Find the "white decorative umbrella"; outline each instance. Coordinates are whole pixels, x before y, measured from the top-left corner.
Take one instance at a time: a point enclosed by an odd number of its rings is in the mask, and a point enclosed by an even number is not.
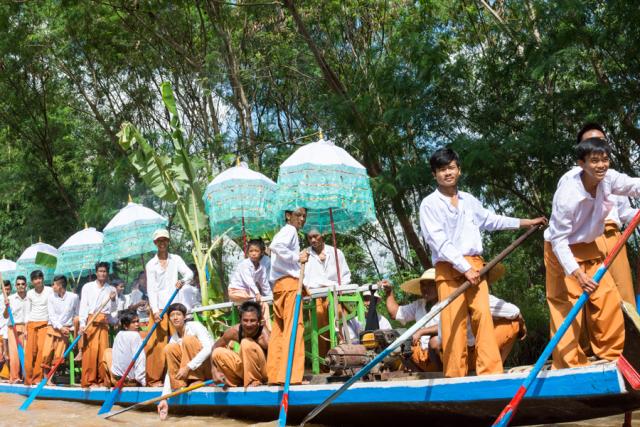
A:
[[[58,252],[56,248],[46,243],[39,242],[28,247],[21,255],[18,259],[17,262],[16,276],[20,275],[24,275],[29,282],[31,273],[35,270],[41,270],[44,275],[44,279],[45,283],[50,283],[53,278],[55,268],[36,264],[36,257],[39,252],[42,253],[47,254],[55,258],[58,256]]]
[[[13,283],[15,279],[17,266],[15,262],[4,258],[0,260],[0,271],[3,280],[8,280]]]
[[[114,261],[144,254],[156,250],[152,237],[153,233],[156,229],[166,227],[168,223],[167,219],[163,217],[154,211],[136,203],[130,202],[115,215],[103,230],[104,235],[103,248],[100,258],[101,261],[114,262]]]
[[[238,165],[230,168],[221,173],[209,183],[204,195],[205,209],[209,217],[212,235],[220,235],[225,232],[232,238],[242,236],[243,240],[243,246],[246,246],[246,234],[257,236],[274,229],[278,225],[273,211],[273,204],[277,186],[272,180],[260,173],[249,169],[247,163],[243,162]]]
[[[94,267],[96,262],[100,259],[103,243],[103,234],[92,227],[87,227],[68,238],[58,249],[59,254],[55,274],[69,274],[80,277],[83,273],[89,273]]]

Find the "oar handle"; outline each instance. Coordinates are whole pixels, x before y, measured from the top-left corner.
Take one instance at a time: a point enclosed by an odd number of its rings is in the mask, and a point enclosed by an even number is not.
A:
[[[352,385],[365,375],[387,356],[427,323],[434,318],[456,298],[472,285],[469,281],[466,281],[444,300],[440,302],[427,314],[420,319],[385,349],[349,379],[343,385],[309,413],[303,420],[300,426],[303,426],[314,418],[323,410]],[[538,225],[531,228],[521,235],[515,241],[502,251],[480,270],[480,275],[484,275],[488,272],[511,253],[529,237],[544,226]]]

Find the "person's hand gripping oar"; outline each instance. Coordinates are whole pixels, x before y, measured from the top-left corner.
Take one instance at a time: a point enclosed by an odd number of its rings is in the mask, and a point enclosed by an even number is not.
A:
[[[3,288],[4,303],[8,313],[10,324],[16,343],[17,351],[23,378],[26,378],[25,361],[24,363],[25,357],[24,348],[21,341],[18,337],[18,333],[16,327],[15,319],[14,319],[12,310],[8,299],[10,295],[6,295]],[[0,272],[0,284],[3,283],[2,275]]]
[[[159,316],[158,322],[155,322],[135,353],[133,358],[119,380],[115,387],[112,391],[99,410],[98,415],[101,415],[109,412],[115,403],[118,397],[130,371],[133,367],[136,361],[144,349],[146,345],[152,336],[165,315],[169,307],[172,303],[180,289],[177,285],[176,288],[169,299]]]
[[[22,411],[26,411],[47,383],[54,375],[60,365],[61,365],[78,343],[80,339],[85,333],[78,331],[77,335],[62,356],[57,360],[48,373],[40,382],[36,388],[32,391],[28,397],[19,408]],[[111,300],[111,296],[108,296],[101,304],[93,314],[86,325],[85,330],[89,327],[101,312],[106,305]]]
[[[368,373],[373,368],[404,342],[412,337],[414,333],[420,329],[438,314],[454,300],[465,292],[472,285],[470,281],[466,281],[445,299],[437,304],[432,311],[420,319],[410,328],[355,374],[338,389],[307,415],[299,426],[303,426],[314,418],[352,385]],[[520,236],[516,240],[482,268],[479,273],[481,276],[487,274],[494,266],[500,262],[528,238],[544,226],[538,225],[531,228]]]
[[[541,370],[544,364],[549,357],[580,311],[589,298],[590,293],[586,289],[577,301],[545,348],[527,377],[519,388],[514,396],[493,423],[493,426],[508,426],[527,391]],[[633,218],[609,254],[605,259],[592,278],[593,282],[598,284],[628,239],[640,222],[640,210]]]

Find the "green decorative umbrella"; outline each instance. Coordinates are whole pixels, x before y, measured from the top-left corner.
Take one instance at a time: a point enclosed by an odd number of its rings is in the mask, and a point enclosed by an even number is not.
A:
[[[273,204],[277,186],[273,181],[262,174],[249,169],[246,163],[242,162],[238,166],[232,167],[219,174],[207,187],[203,198],[206,211],[209,217],[212,235],[216,236],[227,232],[228,237],[243,237],[243,246],[246,246],[246,235],[258,236],[277,227],[277,223],[273,210]]]
[[[88,274],[94,267],[96,262],[100,259],[103,243],[103,234],[94,228],[86,228],[74,234],[65,241],[58,249],[58,260],[55,271],[55,274],[71,275],[75,277],[80,277],[84,274]]]
[[[153,233],[156,229],[166,227],[168,223],[167,219],[150,209],[130,201],[127,205],[116,214],[103,230],[104,235],[103,248],[100,258],[101,261],[111,262],[140,255],[157,250],[152,238]]]
[[[24,275],[29,281],[31,272],[38,270],[43,271],[45,284],[51,283],[54,276],[55,267],[50,264],[41,264],[36,262],[36,258],[44,258],[52,260],[55,262],[55,258],[58,256],[58,252],[56,248],[46,243],[39,242],[28,247],[21,255],[16,262],[17,266],[16,275]]]

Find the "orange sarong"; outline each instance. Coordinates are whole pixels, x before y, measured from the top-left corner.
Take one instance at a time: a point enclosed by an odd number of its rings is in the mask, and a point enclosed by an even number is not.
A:
[[[27,340],[25,350],[25,369],[26,373],[25,384],[28,385],[38,384],[43,379],[43,375],[42,363],[44,355],[44,345],[46,337],[47,327],[47,321],[27,322]]]

